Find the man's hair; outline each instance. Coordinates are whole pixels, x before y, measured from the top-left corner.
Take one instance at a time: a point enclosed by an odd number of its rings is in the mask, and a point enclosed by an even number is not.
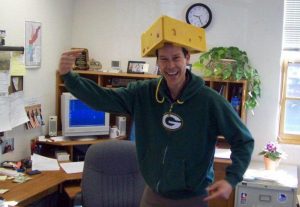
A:
[[[184,57],[186,57],[188,53],[188,50],[186,48],[182,47],[182,51],[184,55]],[[158,58],[158,49],[154,52],[156,53],[156,57]]]

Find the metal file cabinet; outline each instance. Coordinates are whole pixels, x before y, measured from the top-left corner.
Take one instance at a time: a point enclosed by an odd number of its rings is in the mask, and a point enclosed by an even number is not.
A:
[[[257,163],[251,163],[249,167],[244,176],[244,180],[237,185],[235,192],[235,207],[296,207],[298,179],[297,181],[297,167],[289,165],[280,165],[279,169],[275,171],[270,171],[264,170],[263,163],[255,162]]]
[[[296,207],[296,189],[288,187],[285,187],[264,182],[247,182],[243,181],[243,182],[237,185],[235,199],[236,197],[235,207]]]

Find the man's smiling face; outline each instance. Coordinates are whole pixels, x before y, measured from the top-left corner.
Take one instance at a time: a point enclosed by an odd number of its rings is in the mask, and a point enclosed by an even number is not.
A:
[[[183,52],[183,48],[178,46],[175,46],[171,44],[165,44],[164,47],[163,47],[158,50],[157,57],[157,62],[159,69],[161,73],[164,77],[167,82],[168,86],[170,90],[183,86],[185,82],[186,66],[189,63],[190,57],[189,53],[185,55]]]

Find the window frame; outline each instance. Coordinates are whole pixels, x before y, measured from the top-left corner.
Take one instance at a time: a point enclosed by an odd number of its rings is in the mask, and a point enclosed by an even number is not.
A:
[[[300,102],[300,96],[299,98],[291,97],[287,97],[287,91],[286,93],[287,87],[287,77],[288,67],[289,63],[299,63],[300,65],[300,59],[289,58],[289,57],[293,57],[293,55],[286,55],[288,56],[283,59],[282,68],[281,85],[281,89],[280,96],[281,94],[280,101],[280,110],[279,129],[278,138],[279,142],[289,144],[296,144],[300,145],[300,134],[289,134],[284,132],[285,121],[284,123],[286,112],[285,114],[286,104],[287,100],[299,100]]]

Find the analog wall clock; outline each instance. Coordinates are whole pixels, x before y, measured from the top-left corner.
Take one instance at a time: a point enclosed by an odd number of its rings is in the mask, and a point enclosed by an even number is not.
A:
[[[186,19],[187,23],[191,24],[198,27],[204,28],[208,27],[211,22],[212,18],[212,13],[210,9],[207,5],[201,3],[198,3],[191,5],[188,9],[186,13]]]

